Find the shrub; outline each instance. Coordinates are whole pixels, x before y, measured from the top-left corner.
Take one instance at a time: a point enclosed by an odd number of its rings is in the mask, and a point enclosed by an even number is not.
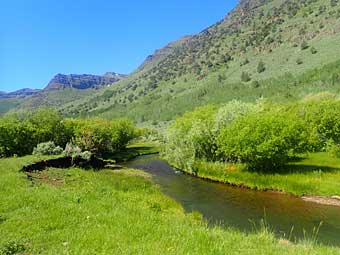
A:
[[[260,61],[258,64],[257,68],[257,72],[259,73],[263,73],[266,69],[265,65],[263,61]]]
[[[58,155],[62,153],[63,151],[63,150],[60,146],[56,146],[54,143],[54,142],[49,141],[51,142],[41,143],[36,146],[33,151],[33,155]]]
[[[89,151],[93,153],[98,154],[109,152],[114,152],[120,150],[126,146],[134,137],[134,127],[131,121],[124,119],[112,121],[101,119],[84,119],[82,120],[71,120],[74,130],[72,141],[73,143],[83,150]]]
[[[77,119],[67,119],[63,120],[58,113],[53,110],[47,109],[38,109],[37,111],[29,112],[21,112],[8,115],[0,119],[0,157],[7,157],[15,155],[21,156],[31,154],[36,146],[35,153],[40,154],[55,154],[60,152],[60,147],[64,147],[67,143],[72,142],[82,149],[96,153],[113,152],[121,149],[126,146],[129,141],[133,138],[135,133],[133,123],[126,119],[111,121],[99,119],[89,119],[85,120]],[[56,150],[52,151],[53,145],[49,141],[54,143]]]
[[[250,75],[248,74],[250,73],[244,72],[241,74],[241,81],[244,82],[249,82],[251,79]]]
[[[314,54],[316,54],[318,52],[316,48],[314,47],[311,48],[311,53]]]
[[[64,153],[64,154],[66,157],[70,157],[74,158],[79,156],[81,153],[81,149],[77,146],[73,145],[72,143],[68,143],[65,148]]]
[[[303,60],[300,58],[299,57],[296,61],[297,64],[299,65],[303,64]]]
[[[89,161],[91,158],[93,154],[91,152],[87,151],[82,151],[79,147],[72,144],[73,143],[68,143],[65,148],[64,153],[64,154],[66,157],[70,157],[73,159],[71,160],[79,159],[83,159]]]
[[[218,133],[219,133],[222,128],[225,127],[230,124],[236,119],[243,116],[252,111],[256,111],[258,109],[256,105],[249,103],[245,103],[240,101],[234,100],[230,102],[219,108],[215,117],[215,124],[214,128],[217,134]]]
[[[330,139],[331,140],[327,141],[326,147],[326,151],[332,156],[336,158],[340,158],[340,145],[335,143],[334,140]]]
[[[50,141],[54,141],[56,145],[65,146],[65,141],[61,141],[60,137],[64,129],[61,123],[61,117],[56,111],[49,109],[40,109],[30,112],[21,112],[8,115],[0,119],[0,156],[4,156],[7,157],[16,154],[19,156],[31,154],[33,150],[38,144]]]
[[[314,135],[303,120],[296,117],[285,114],[281,114],[277,111],[273,112],[264,112],[260,114],[252,114],[237,120],[223,130],[217,140],[219,154],[222,159],[231,162],[239,162],[246,163],[249,169],[260,171],[279,171],[280,167],[287,163],[288,159],[298,153],[304,152],[310,149],[311,142],[314,138]]]
[[[309,48],[309,46],[307,42],[305,41],[304,40],[301,44],[301,50],[305,50]]]
[[[164,153],[168,160],[182,168],[193,170],[193,165],[196,158],[202,158],[212,160],[215,158],[215,149],[216,151],[214,132],[213,130],[215,125],[214,116],[216,112],[216,107],[212,106],[199,107],[194,111],[186,114],[175,121],[169,128],[167,133],[166,142]]]
[[[325,100],[321,100],[305,102],[299,105],[300,113],[302,110],[305,119],[307,123],[315,128],[319,135],[324,145],[327,141],[332,140],[338,145],[340,142],[340,114],[339,116],[340,108],[340,101],[335,99],[327,99]]]

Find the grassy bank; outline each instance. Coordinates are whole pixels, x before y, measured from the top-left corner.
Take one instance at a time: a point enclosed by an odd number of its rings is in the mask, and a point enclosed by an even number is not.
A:
[[[331,157],[328,153],[315,153],[309,154],[297,161],[289,164],[282,173],[262,173],[246,171],[243,165],[206,162],[196,162],[194,167],[196,173],[199,177],[231,184],[248,187],[253,189],[266,190],[275,190],[298,195],[310,195],[329,196],[340,195],[339,182],[340,184],[340,159]]]
[[[50,169],[37,175],[33,181],[28,180],[24,174],[18,171],[23,165],[39,159],[31,156],[22,158],[0,159],[0,254],[30,253],[53,254],[339,254],[339,249],[318,246],[308,243],[293,245],[288,242],[276,240],[271,234],[265,231],[251,234],[244,234],[237,231],[218,228],[208,228],[198,214],[185,214],[179,205],[162,194],[157,187],[151,182],[146,174],[135,170],[105,171],[85,171],[76,168],[65,170]]]

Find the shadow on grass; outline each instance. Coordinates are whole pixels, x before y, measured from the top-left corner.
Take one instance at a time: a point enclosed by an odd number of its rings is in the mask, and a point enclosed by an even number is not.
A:
[[[290,174],[309,174],[315,172],[329,173],[336,172],[340,172],[340,164],[339,167],[328,165],[327,164],[323,165],[313,164],[313,162],[308,162],[308,158],[304,157],[296,157],[290,159],[288,164],[280,167],[278,167],[272,170],[267,170],[261,171],[257,170],[247,169],[244,171],[253,172],[259,172],[262,174],[270,174],[268,175],[275,174],[287,175]]]
[[[290,164],[281,169],[280,173],[284,174],[301,173],[305,174],[318,171],[325,172],[323,173],[330,172],[339,172],[340,170],[340,168],[331,167],[327,166],[310,165],[308,164],[294,165]]]
[[[155,154],[159,153],[159,148],[158,148],[154,146],[132,146],[115,153],[114,153],[103,155],[104,160],[105,159],[109,159],[114,160],[118,163],[121,163],[129,161],[135,158],[136,157],[144,155]]]

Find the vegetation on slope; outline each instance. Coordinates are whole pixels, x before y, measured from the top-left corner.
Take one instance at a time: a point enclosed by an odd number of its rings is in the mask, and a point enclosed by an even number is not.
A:
[[[17,108],[35,108],[42,105],[57,107],[65,116],[99,116],[110,119],[126,116],[138,122],[171,120],[187,111],[208,103],[223,103],[236,99],[250,102],[262,97],[283,101],[293,101],[302,98],[309,93],[323,91],[338,92],[339,82],[340,36],[340,3],[335,0],[243,0],[235,9],[219,22],[196,35],[184,37],[155,52],[130,76],[110,87],[84,94],[78,99],[76,95],[70,96],[68,90],[57,93],[40,93],[41,95],[24,100]]]
[[[247,101],[254,101],[260,97],[294,101],[312,92],[325,91],[336,92],[339,84],[339,49],[340,4],[336,1],[313,0],[307,1],[287,0],[243,1],[225,19],[197,35],[186,38],[172,44],[170,48],[162,50],[128,78],[118,83],[115,87],[104,90],[91,97],[69,104],[62,108],[63,113],[73,115],[100,115],[107,118],[114,118],[125,115],[139,122],[150,120],[170,120],[179,115],[200,105],[211,103],[227,102],[235,98]]]

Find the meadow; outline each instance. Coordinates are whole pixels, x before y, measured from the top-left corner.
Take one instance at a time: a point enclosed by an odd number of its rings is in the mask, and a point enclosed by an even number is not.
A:
[[[28,156],[20,158],[10,158],[0,159],[0,254],[186,254],[339,254],[339,249],[322,246],[306,240],[298,244],[293,244],[285,240],[277,240],[266,227],[253,233],[242,233],[236,230],[208,226],[198,213],[185,214],[182,208],[176,203],[162,194],[157,186],[152,183],[149,176],[140,171],[129,169],[113,171],[106,170],[98,171],[85,171],[79,168],[63,169],[50,169],[36,174],[35,179],[28,179],[25,173],[18,171],[26,164],[48,158],[40,156]]]

